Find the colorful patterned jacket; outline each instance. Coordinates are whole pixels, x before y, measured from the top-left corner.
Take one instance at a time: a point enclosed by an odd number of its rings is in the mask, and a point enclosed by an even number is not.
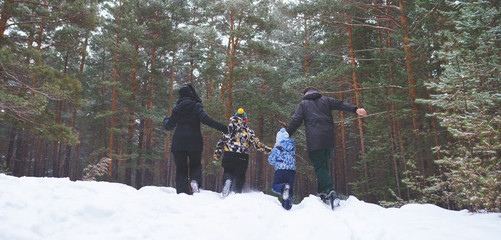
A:
[[[213,156],[219,160],[224,150],[224,152],[228,151],[249,154],[249,148],[251,143],[259,151],[269,154],[271,150],[271,148],[260,142],[258,138],[255,135],[254,131],[250,129],[242,118],[236,116],[232,116],[229,123],[228,128],[228,134],[223,134],[218,142]]]
[[[283,169],[288,170],[296,170],[295,149],[296,151],[295,141],[290,139],[281,140],[279,146],[275,146],[272,150],[270,155],[268,158],[268,162],[275,167],[275,170]]]

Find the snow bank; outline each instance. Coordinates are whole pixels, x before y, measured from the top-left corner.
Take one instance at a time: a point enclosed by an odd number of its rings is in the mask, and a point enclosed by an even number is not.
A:
[[[122,184],[103,182],[72,182],[67,179],[55,178],[14,177],[0,174],[0,240],[34,240],[38,239],[73,240],[105,239],[110,240],[139,240],[156,239],[160,240],[191,239],[334,239],[338,240],[347,239],[353,240],[360,239],[403,239],[407,240],[454,239],[501,239],[501,214],[494,213],[484,214],[472,214],[465,211],[451,211],[429,204],[412,204],[397,208],[384,208],[374,204],[365,203],[352,196],[345,201],[341,201],[341,207],[335,211],[331,210],[316,197],[311,195],[288,211],[284,210],[276,197],[257,192],[241,194],[231,194],[223,200],[218,193],[203,190],[196,195],[176,194],[175,189],[166,187],[144,187],[138,190]]]

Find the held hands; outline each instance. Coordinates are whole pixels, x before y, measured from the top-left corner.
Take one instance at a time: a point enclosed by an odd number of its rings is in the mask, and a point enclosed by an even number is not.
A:
[[[265,154],[268,155],[270,155],[272,150],[272,148],[268,147],[265,149]]]
[[[366,109],[360,108],[359,107],[356,111],[356,113],[360,116],[366,116],[367,114],[365,110]]]

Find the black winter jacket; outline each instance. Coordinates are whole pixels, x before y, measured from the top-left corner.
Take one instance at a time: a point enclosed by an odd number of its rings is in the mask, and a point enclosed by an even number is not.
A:
[[[314,89],[310,89],[304,96],[302,101],[299,103],[287,129],[290,136],[292,136],[304,121],[306,134],[307,148],[308,152],[321,149],[333,148],[335,145],[334,122],[331,112],[333,110],[337,110],[356,113],[357,107],[351,104],[329,97],[322,96],[319,92]]]
[[[200,99],[194,90],[190,85],[185,85],[179,89],[179,93],[180,97],[172,112],[171,116],[164,118],[163,124],[165,129],[169,131],[176,128],[171,145],[171,151],[203,151],[203,142],[200,123],[203,123],[208,126],[222,132],[227,133],[228,131],[227,127],[223,124],[209,117],[204,110]]]

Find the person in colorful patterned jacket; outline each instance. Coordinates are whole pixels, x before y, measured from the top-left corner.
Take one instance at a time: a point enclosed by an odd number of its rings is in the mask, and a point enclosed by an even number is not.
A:
[[[245,175],[248,167],[249,157],[249,148],[251,143],[258,151],[268,154],[271,152],[271,148],[260,142],[253,130],[248,127],[246,122],[246,114],[243,109],[239,108],[235,115],[230,118],[228,128],[228,134],[223,134],[218,142],[214,154],[214,159],[219,160],[223,154],[222,163],[222,167],[224,168],[223,177],[223,185],[222,196],[225,197],[229,194],[232,189],[236,193],[241,193],[245,183]]]
[[[272,186],[272,191],[282,196],[282,206],[287,210],[291,210],[293,203],[293,188],[296,172],[296,168],[295,151],[296,149],[294,140],[289,139],[289,135],[284,127],[276,134],[276,142],[274,147],[271,152],[270,156],[268,158],[269,163],[274,166],[275,170],[274,178]]]

